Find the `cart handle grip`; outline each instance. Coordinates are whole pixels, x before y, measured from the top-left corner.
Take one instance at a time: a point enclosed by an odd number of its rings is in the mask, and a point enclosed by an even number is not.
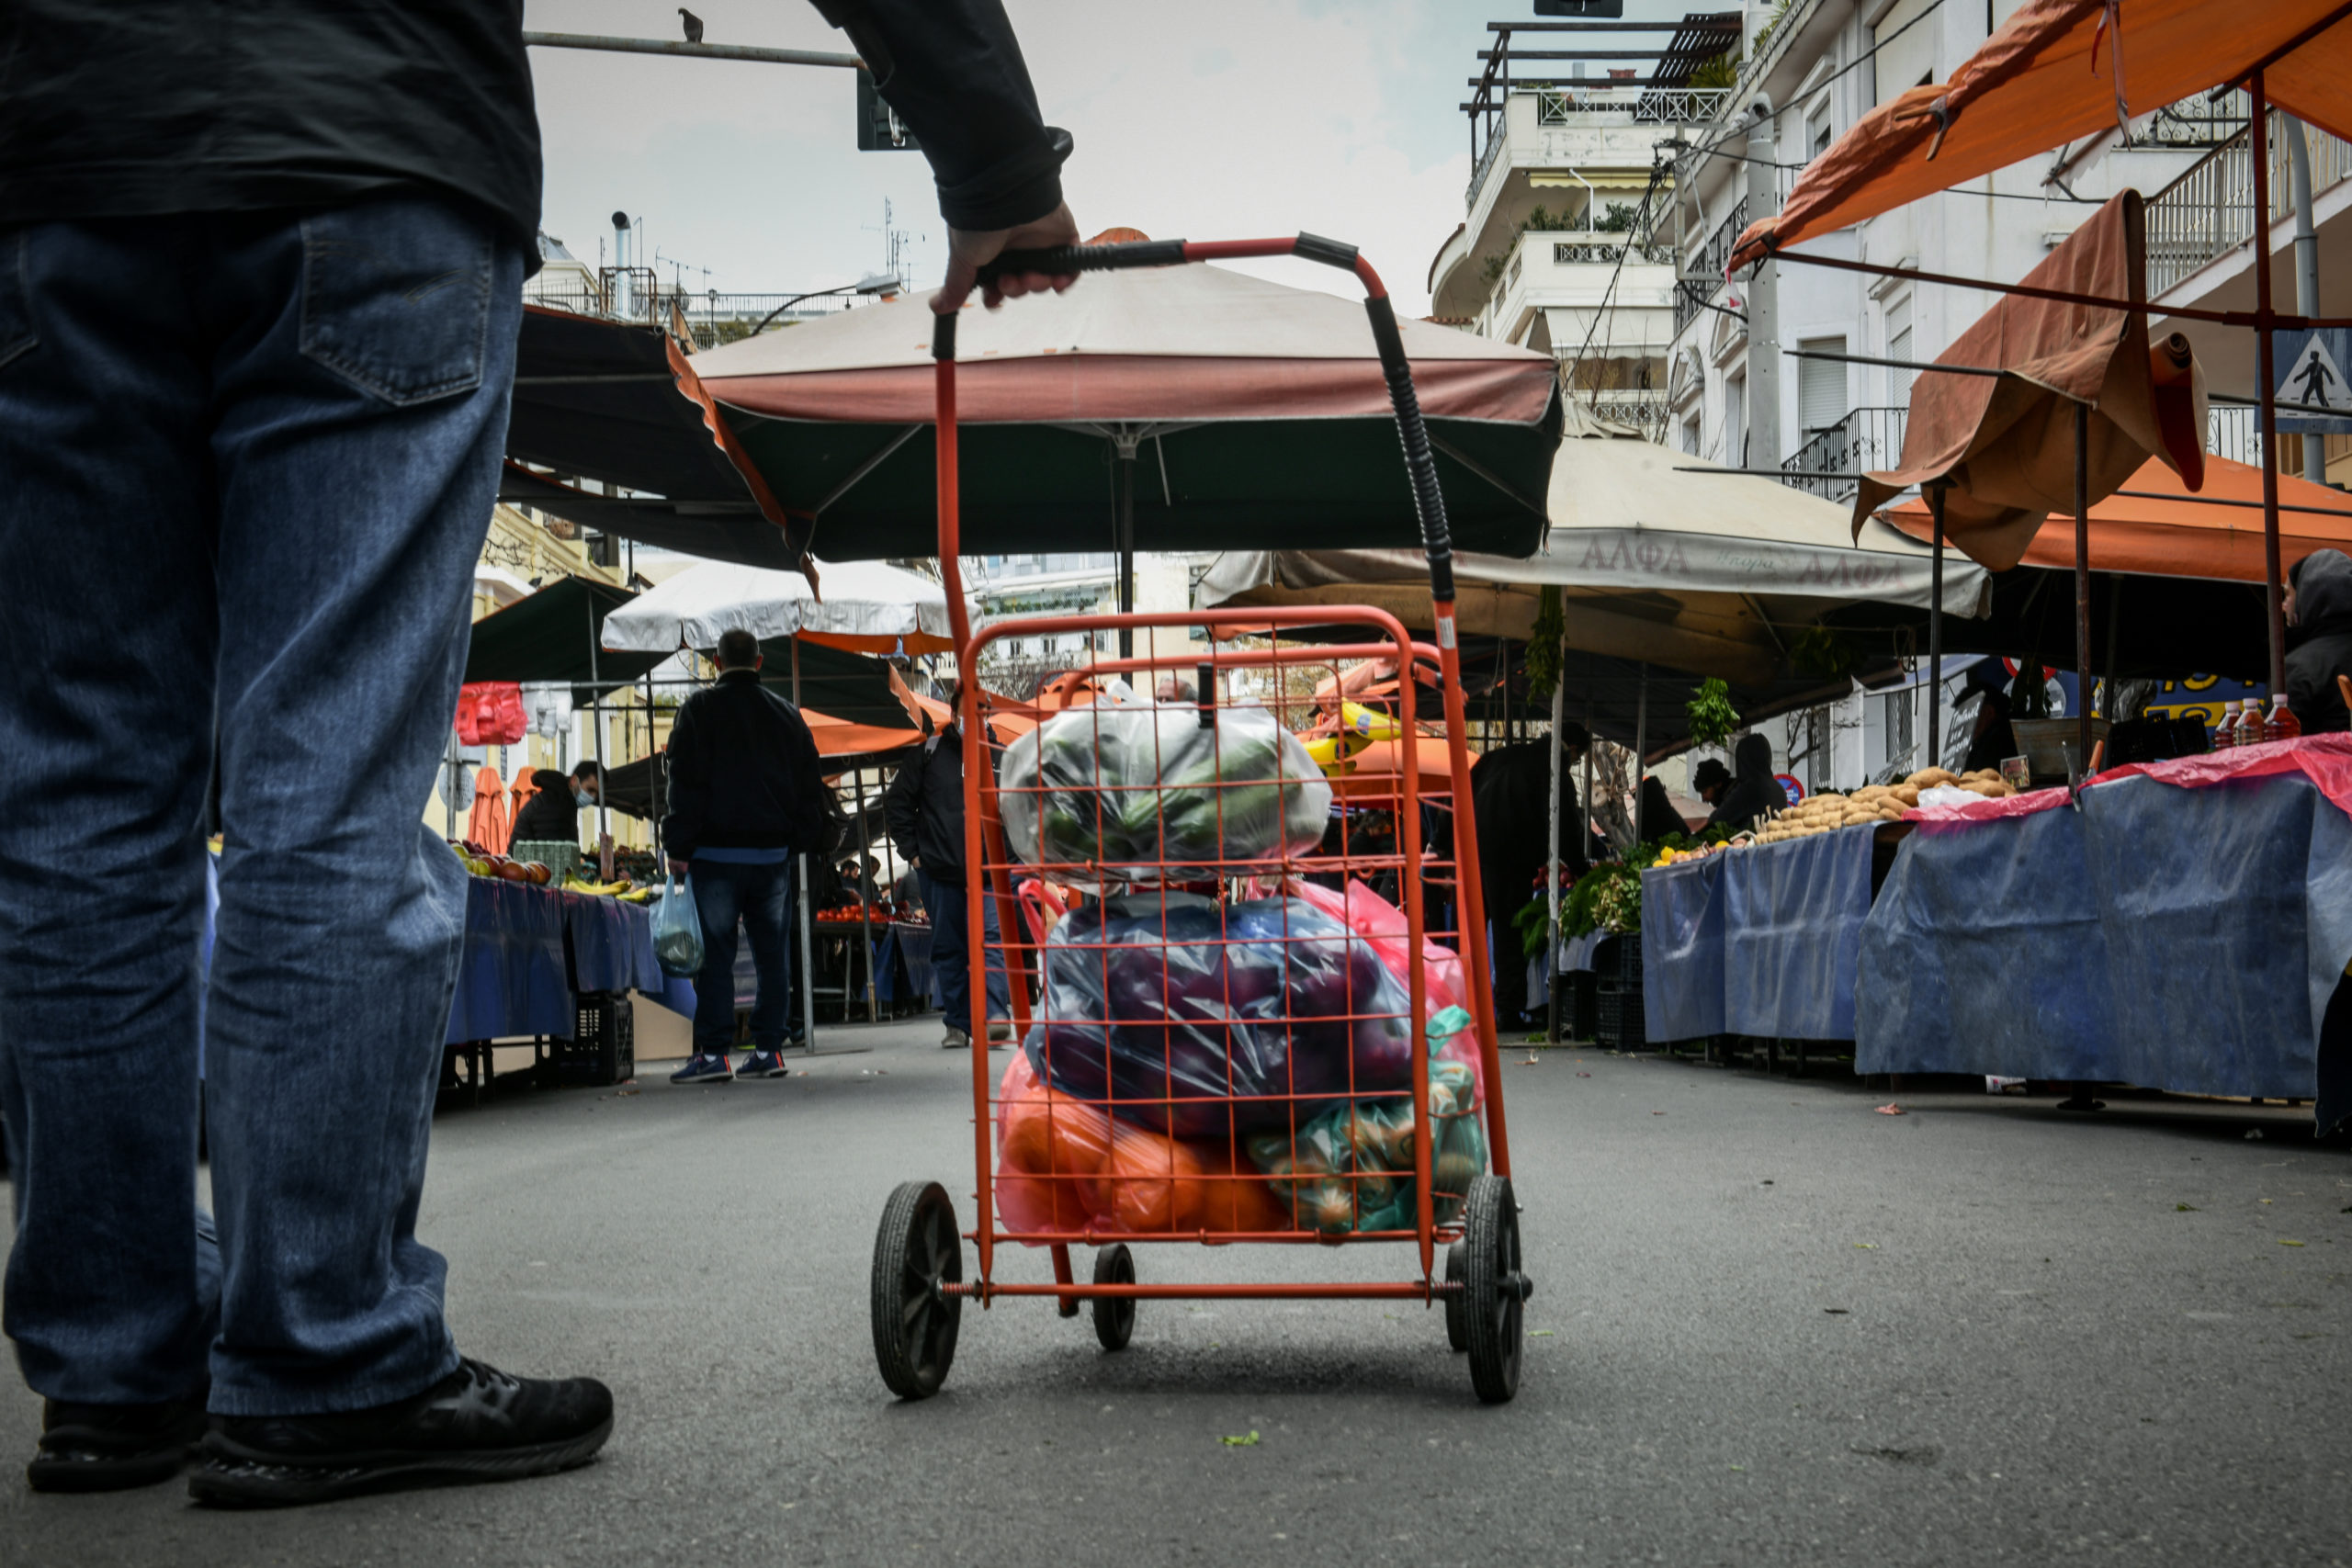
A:
[[[1161,241],[1139,241],[1006,251],[978,268],[978,281],[984,286],[994,286],[1004,274],[1037,273],[1055,276],[1082,272],[1182,265],[1187,259],[1184,240]]]

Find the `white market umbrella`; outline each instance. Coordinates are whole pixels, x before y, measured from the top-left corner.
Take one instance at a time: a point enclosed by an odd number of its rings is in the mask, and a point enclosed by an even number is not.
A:
[[[1456,554],[1457,622],[1464,632],[1524,639],[1532,634],[1543,587],[1562,590],[1569,649],[1757,684],[1769,681],[1788,635],[1838,606],[1864,602],[1927,608],[1931,596],[1931,549],[1873,517],[1855,536],[1848,508],[1769,479],[1740,474],[1591,421],[1570,404],[1569,430],[1553,467],[1547,496],[1549,525],[1544,547],[1530,558]],[[1418,552],[1382,550],[1226,552],[1201,582],[1202,605],[1368,604],[1392,611],[1409,627],[1429,627],[1425,561]],[[1973,563],[1947,558],[1943,572],[1943,613],[1981,616],[1989,594],[1988,575]]]
[[[684,648],[708,649],[729,630],[744,629],[763,641],[791,637],[855,652],[920,654],[947,651],[953,647],[945,592],[940,583],[879,560],[826,564],[811,561],[817,588],[801,573],[712,561],[687,568],[606,616],[602,633],[605,649],[656,653]]]

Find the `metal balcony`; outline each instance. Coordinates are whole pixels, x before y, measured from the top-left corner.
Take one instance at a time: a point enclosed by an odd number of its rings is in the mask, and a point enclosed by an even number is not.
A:
[[[1908,408],[1867,407],[1852,410],[1838,423],[1815,432],[1781,465],[1784,482],[1832,501],[1850,501],[1858,486],[1849,475],[1894,468],[1900,459]]]
[[[2250,241],[2254,233],[2254,197],[2249,137],[2244,129],[2147,201],[2146,208],[2148,290],[2152,298],[2160,297],[2210,264]],[[2314,128],[2307,128],[2314,195],[2352,175],[2352,144]],[[2293,209],[2283,115],[2271,114],[2267,142],[2270,219],[2275,224]]]

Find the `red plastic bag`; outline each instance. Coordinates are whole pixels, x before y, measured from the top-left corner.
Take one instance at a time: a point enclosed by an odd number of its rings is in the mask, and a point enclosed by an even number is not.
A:
[[[1291,881],[1285,891],[1342,921],[1371,946],[1387,969],[1409,986],[1409,930],[1406,913],[1352,877],[1343,894],[1317,885]],[[1459,1007],[1476,1018],[1460,955],[1423,937],[1424,989],[1427,1016],[1432,1018],[1450,1007]],[[1432,1050],[1433,1060],[1461,1063],[1471,1070],[1479,1103],[1486,1100],[1482,1059],[1474,1027],[1454,1033]]]
[[[528,716],[523,702],[519,682],[482,682],[462,685],[454,722],[459,740],[465,745],[512,745],[521,741],[527,731]]]
[[[1024,1051],[1014,1053],[1000,1083],[998,1114],[999,1167],[994,1186],[1000,1219],[1009,1230],[1081,1234],[1087,1229],[1129,1233],[1284,1231],[1294,1228],[1285,1208],[1246,1160],[1238,1160],[1229,1141],[1179,1139],[1109,1117],[1100,1107],[1061,1094],[1040,1081]]]

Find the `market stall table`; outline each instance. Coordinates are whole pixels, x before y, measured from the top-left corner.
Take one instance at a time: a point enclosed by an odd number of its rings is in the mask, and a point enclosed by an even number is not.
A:
[[[2183,1093],[2314,1100],[2317,1128],[2332,1129],[2352,1108],[2352,1068],[2340,1047],[2322,1049],[2323,1026],[2352,952],[2352,739],[2333,734],[2121,770],[2092,781],[2071,809],[2063,791],[2045,791],[1922,824],[1893,871],[1864,931],[1859,976],[1857,1071],[1902,1073],[1948,1072],[2135,1085]]]

